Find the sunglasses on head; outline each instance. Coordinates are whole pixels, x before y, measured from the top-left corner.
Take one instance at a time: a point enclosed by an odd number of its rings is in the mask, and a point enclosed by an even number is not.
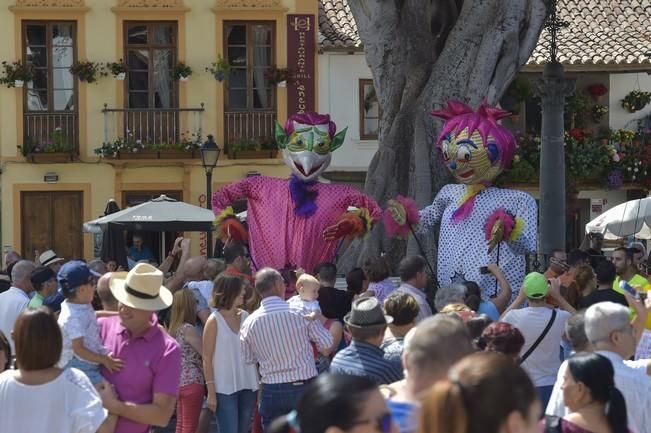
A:
[[[352,426],[370,424],[374,425],[374,426],[378,432],[387,433],[391,433],[392,427],[392,422],[393,418],[391,413],[385,413],[376,418],[371,418],[355,421]]]

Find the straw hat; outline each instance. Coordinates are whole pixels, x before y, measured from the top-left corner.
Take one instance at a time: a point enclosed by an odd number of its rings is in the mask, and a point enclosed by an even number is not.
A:
[[[163,281],[163,273],[152,265],[145,263],[138,263],[130,272],[119,272],[113,273],[110,282],[110,290],[114,297],[121,303],[127,306],[137,309],[151,311],[156,311],[164,309],[168,307],[172,304],[173,297],[171,292],[167,288],[162,285]]]

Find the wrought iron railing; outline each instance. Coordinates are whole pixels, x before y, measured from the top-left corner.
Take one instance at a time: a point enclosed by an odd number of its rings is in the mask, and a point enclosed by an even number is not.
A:
[[[145,146],[156,146],[177,145],[183,142],[199,141],[201,137],[202,125],[202,116],[205,110],[203,102],[199,108],[108,108],[106,103],[102,111],[104,115],[104,143],[112,143],[120,140]]]
[[[227,152],[229,148],[240,147],[242,143],[257,143],[263,147],[268,146],[272,146],[274,142],[274,126],[277,116],[276,111],[254,111],[240,112],[231,111],[225,113],[224,132],[224,136]]]
[[[78,153],[79,143],[78,113],[50,113],[24,112],[23,133],[23,140],[22,149],[24,154],[52,152],[57,152]]]

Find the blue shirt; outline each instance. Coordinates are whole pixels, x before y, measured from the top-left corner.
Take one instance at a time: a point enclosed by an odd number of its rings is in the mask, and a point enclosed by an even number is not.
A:
[[[330,366],[330,373],[342,374],[367,377],[378,384],[388,384],[403,379],[403,372],[392,363],[384,358],[384,351],[375,345],[360,341],[353,341],[349,346],[336,354]]]
[[[489,301],[481,301],[478,311],[479,314],[486,314],[490,319],[494,321],[498,321],[500,316],[499,312],[497,308],[493,302]]]
[[[143,260],[153,260],[154,256],[152,252],[148,247],[144,246],[142,248],[140,251],[133,246],[128,249],[128,255],[133,261],[137,262]]]
[[[397,401],[389,399],[386,402],[388,408],[394,420],[398,426],[400,433],[414,433],[418,431],[419,422],[420,406],[409,402]]]

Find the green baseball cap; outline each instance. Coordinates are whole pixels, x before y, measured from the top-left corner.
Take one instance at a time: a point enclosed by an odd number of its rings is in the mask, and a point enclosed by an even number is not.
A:
[[[541,299],[546,297],[549,292],[549,288],[547,280],[541,273],[536,272],[532,272],[527,275],[524,279],[523,284],[523,289],[525,294],[528,298],[535,299]]]

